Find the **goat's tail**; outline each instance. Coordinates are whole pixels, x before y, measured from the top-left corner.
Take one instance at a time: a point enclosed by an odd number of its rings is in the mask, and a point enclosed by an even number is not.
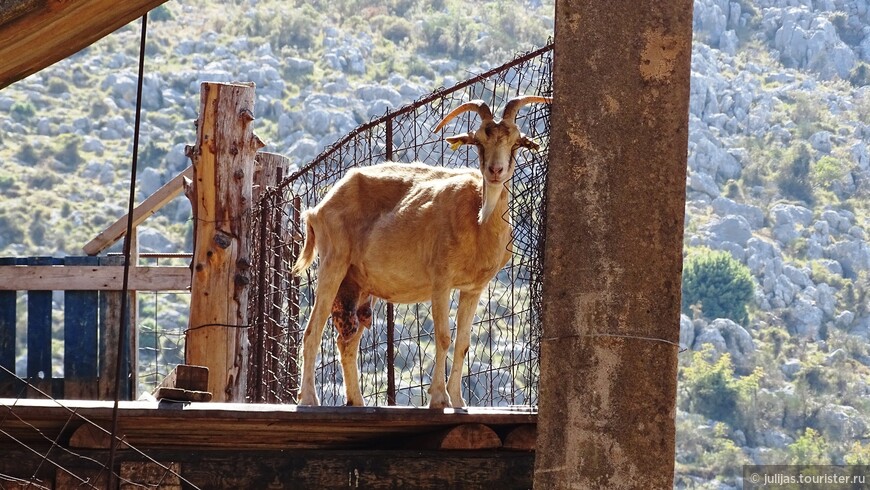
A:
[[[300,256],[297,259],[291,270],[293,275],[299,275],[307,269],[314,262],[316,247],[314,230],[310,222],[310,219],[306,219],[306,234],[303,249]]]

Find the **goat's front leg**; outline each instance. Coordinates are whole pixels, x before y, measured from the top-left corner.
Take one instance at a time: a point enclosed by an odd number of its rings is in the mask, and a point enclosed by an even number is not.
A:
[[[430,397],[429,408],[446,408],[451,406],[450,397],[447,392],[445,383],[446,359],[451,342],[449,323],[450,289],[442,291],[436,291],[432,298],[432,313],[436,345],[435,365],[433,371],[429,391]]]
[[[465,406],[465,401],[461,395],[461,381],[465,357],[470,347],[471,324],[483,290],[475,291],[460,291],[459,302],[456,321],[457,329],[453,359],[447,388],[453,407],[458,408]]]
[[[322,259],[318,277],[313,308],[304,332],[302,357],[298,364],[301,368],[301,380],[298,397],[298,405],[318,405],[319,401],[317,396],[314,378],[314,371],[317,352],[319,350],[324,327],[329,316],[332,304],[346,271],[346,267],[339,267],[331,266],[329,261]]]

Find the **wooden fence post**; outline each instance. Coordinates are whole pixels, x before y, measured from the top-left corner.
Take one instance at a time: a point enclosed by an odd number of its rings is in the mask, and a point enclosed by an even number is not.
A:
[[[233,402],[245,401],[249,350],[247,301],[250,279],[250,209],[252,201],[252,180],[256,151],[264,146],[252,130],[255,89],[253,84],[226,84],[205,82],[201,86],[201,107],[197,127],[197,144],[188,151],[194,166],[193,190],[194,248],[189,327],[186,339],[186,363],[209,367],[209,387],[214,401]]]
[[[287,288],[280,286],[290,272],[284,269],[285,257],[279,254],[271,254],[273,262],[267,266],[264,258],[274,250],[287,250],[286,241],[286,231],[282,225],[282,209],[273,205],[279,200],[272,200],[270,204],[262,203],[262,199],[267,190],[280,184],[290,163],[287,157],[275,153],[257,152],[253,183],[253,201],[256,213],[260,213],[260,223],[257,247],[259,284],[257,285],[258,297],[254,299],[258,318],[250,318],[253,330],[248,333],[254,348],[253,372],[249,373],[249,392],[253,402],[273,401],[270,395],[272,388],[269,384],[271,380],[264,378],[264,373],[277,372],[277,359],[275,355],[278,345],[277,340],[285,319],[281,318],[284,299]],[[256,208],[262,204],[263,208]]]

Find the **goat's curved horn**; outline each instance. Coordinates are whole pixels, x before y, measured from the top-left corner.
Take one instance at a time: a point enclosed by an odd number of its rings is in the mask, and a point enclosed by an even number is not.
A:
[[[527,95],[528,96],[521,96],[515,97],[508,101],[504,109],[502,119],[514,122],[519,111],[524,106],[533,103],[552,103],[552,97],[547,97]]]
[[[488,105],[482,100],[479,99],[466,102],[457,107],[444,117],[435,128],[434,132],[441,130],[446,124],[459,115],[466,112],[476,112],[484,120],[493,120],[493,115]]]

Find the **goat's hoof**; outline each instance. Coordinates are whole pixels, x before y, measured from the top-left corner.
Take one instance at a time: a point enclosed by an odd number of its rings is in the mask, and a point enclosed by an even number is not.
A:
[[[442,409],[451,407],[451,403],[449,395],[445,394],[443,395],[435,395],[431,396],[428,408],[433,409]]]
[[[310,396],[306,394],[299,394],[297,405],[302,406],[319,406],[319,401],[316,395]]]

